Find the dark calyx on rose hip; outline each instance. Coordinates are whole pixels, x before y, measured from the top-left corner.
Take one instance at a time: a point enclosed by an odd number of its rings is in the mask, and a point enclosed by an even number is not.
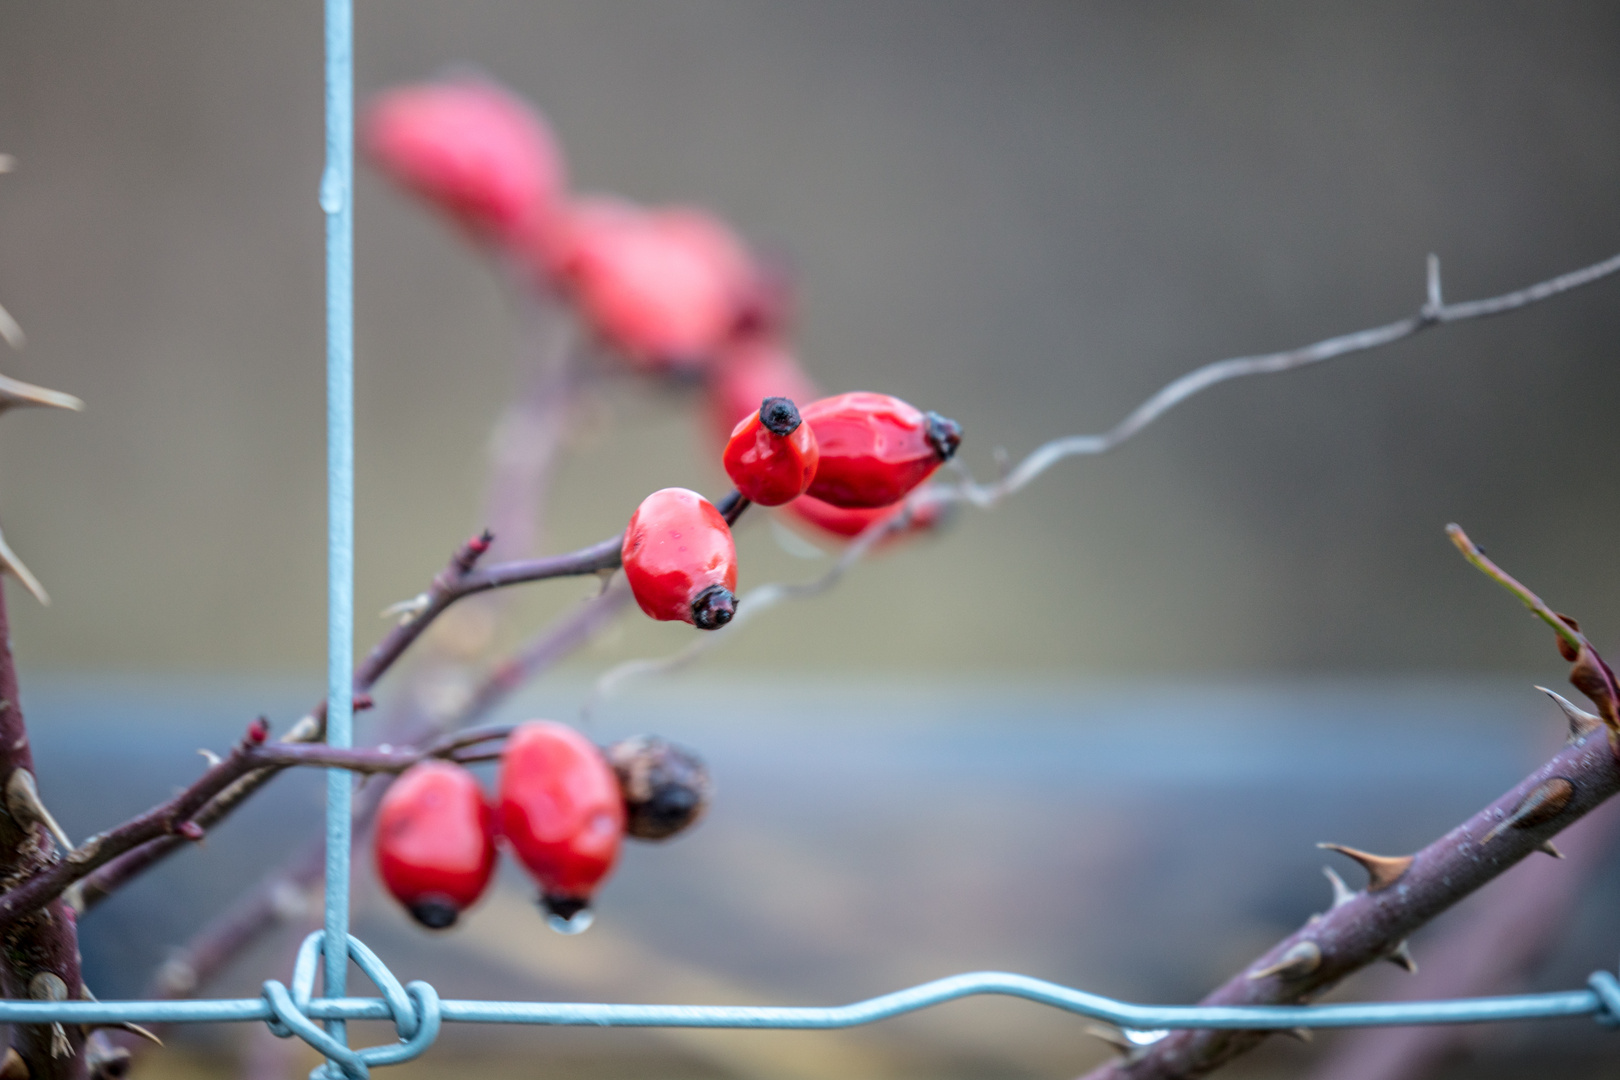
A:
[[[962,439],[962,429],[960,424],[933,411],[926,412],[928,440],[943,461],[947,461],[952,458],[959,447]]]
[[[430,929],[446,929],[455,924],[459,916],[459,909],[449,898],[440,896],[429,896],[420,899],[409,906],[408,911],[418,923]]]
[[[797,408],[791,400],[785,397],[772,397],[763,400],[759,415],[760,423],[774,434],[785,437],[797,430],[802,421]]]
[[[692,622],[697,629],[712,630],[720,628],[730,622],[736,613],[737,601],[733,593],[722,585],[715,585],[707,588],[698,594],[692,602]]]

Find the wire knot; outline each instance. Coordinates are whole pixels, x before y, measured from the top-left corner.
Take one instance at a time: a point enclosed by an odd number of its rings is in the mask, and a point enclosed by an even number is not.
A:
[[[429,983],[417,980],[403,986],[374,952],[353,935],[347,935],[347,954],[377,987],[394,1023],[400,1040],[394,1044],[357,1049],[350,1047],[317,1024],[309,1015],[318,963],[323,951],[324,931],[315,931],[305,938],[298,953],[290,989],[277,980],[266,980],[261,990],[275,1017],[267,1022],[271,1032],[282,1039],[296,1035],[329,1059],[310,1073],[311,1080],[368,1080],[370,1066],[393,1064],[416,1058],[435,1041],[441,1024],[439,996]]]
[[[1620,981],[1615,974],[1605,970],[1592,972],[1587,984],[1597,996],[1599,1007],[1594,1015],[1594,1020],[1603,1027],[1611,1029],[1620,1028]]]

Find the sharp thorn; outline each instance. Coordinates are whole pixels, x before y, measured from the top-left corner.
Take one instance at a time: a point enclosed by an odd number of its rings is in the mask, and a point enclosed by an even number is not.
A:
[[[1323,872],[1329,881],[1333,891],[1333,900],[1331,910],[1335,909],[1353,900],[1355,894],[1331,867],[1323,866]]]
[[[1541,686],[1534,687],[1550,697],[1565,715],[1569,726],[1569,739],[1573,742],[1603,727],[1603,720],[1598,716],[1583,710],[1555,691]]]
[[[149,1041],[159,1047],[165,1046],[162,1039],[148,1029],[132,1022],[124,1021],[111,1025]]]
[[[161,1039],[148,1029],[140,1025],[125,1021],[106,1024],[90,1025],[94,1027],[108,1027],[120,1029],[148,1040],[160,1047],[164,1045]],[[98,998],[92,993],[88,986],[81,981],[80,988],[81,998],[86,1001],[99,1002]]]
[[[21,327],[4,307],[0,305],[0,336],[15,350],[20,350],[26,345],[26,337]]]
[[[1119,1029],[1100,1023],[1085,1023],[1082,1030],[1087,1034],[1108,1044],[1121,1053],[1128,1053],[1135,1049],[1134,1045],[1127,1039]]]
[[[1311,1029],[1302,1027],[1297,1027],[1290,1029],[1283,1029],[1281,1033],[1300,1042],[1308,1044],[1312,1042],[1314,1037]]]
[[[1417,964],[1411,954],[1408,941],[1403,939],[1393,951],[1386,955],[1384,959],[1400,967],[1411,974],[1416,974],[1418,970]]]
[[[427,593],[422,593],[409,599],[392,604],[382,610],[379,614],[379,618],[398,618],[400,622],[407,622],[427,609],[431,601]]]
[[[1414,857],[1410,855],[1394,857],[1377,855],[1334,843],[1318,843],[1319,848],[1338,852],[1358,862],[1368,872],[1367,892],[1377,892],[1395,883],[1409,869]]]
[[[17,578],[41,605],[48,606],[50,602],[49,597],[42,585],[14,553],[6,542],[2,533],[0,533],[0,572],[8,572]]]
[[[0,411],[14,407],[47,407],[81,412],[85,406],[82,400],[72,395],[38,386],[0,375]]]
[[[1527,829],[1543,824],[1558,816],[1567,808],[1575,793],[1574,783],[1564,777],[1552,777],[1540,784],[1524,797],[1514,809],[1481,839],[1481,844],[1487,843],[1510,828]]]
[[[33,774],[25,768],[15,768],[5,785],[5,808],[17,823],[26,827],[35,823],[43,825],[61,849],[63,856],[73,851],[74,845],[43,803],[39,795]]]
[[[1286,951],[1278,961],[1264,968],[1250,972],[1247,977],[1252,981],[1275,975],[1287,979],[1297,978],[1311,973],[1319,967],[1322,959],[1320,947],[1314,942],[1307,939],[1297,943]]]
[[[1555,846],[1552,840],[1549,839],[1544,841],[1538,846],[1538,850],[1558,859],[1562,859],[1566,856]]]
[[[223,763],[219,755],[211,750],[206,748],[198,748],[197,753],[205,758],[205,760],[210,768],[217,767]]]

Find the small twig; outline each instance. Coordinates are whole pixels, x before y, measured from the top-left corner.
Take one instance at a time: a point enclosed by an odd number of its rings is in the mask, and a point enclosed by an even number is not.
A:
[[[405,621],[392,629],[358,666],[354,683],[356,693],[368,692],[439,615],[460,598],[524,582],[601,573],[619,566],[622,535],[568,554],[499,564],[482,571],[473,568],[490,543],[485,536],[475,537],[457,550],[448,567],[433,579],[425,604]],[[143,827],[127,833],[122,825],[104,835],[142,835],[142,844],[122,845],[115,855],[86,861],[84,872],[72,876],[58,870],[52,877],[67,876],[62,889],[83,877],[82,901],[91,906],[190,841],[186,837],[163,830],[149,832]],[[281,765],[234,771],[230,784],[215,785],[215,770],[208,771],[189,792],[201,784],[212,791],[211,799],[187,818],[203,830],[210,829],[277,774]],[[311,744],[324,736],[325,702],[304,718],[288,740]],[[33,880],[0,895],[0,925],[12,917],[22,887],[36,888]],[[717,504],[728,521],[734,521],[748,503],[734,492]],[[54,886],[40,885],[26,896],[60,893]]]
[[[1077,456],[1095,456],[1114,450],[1181,402],[1220,383],[1244,377],[1290,371],[1349,354],[1377,349],[1413,336],[1435,326],[1504,314],[1592,283],[1620,271],[1620,256],[1499,296],[1447,305],[1443,304],[1438,257],[1428,258],[1425,301],[1417,314],[1382,326],[1327,339],[1291,350],[1223,360],[1204,365],[1162,387],[1106,433],[1065,436],[1043,444],[1010,469],[999,467],[1000,479],[987,484],[977,483],[958,458],[953,460],[958,483],[933,485],[913,493],[903,505],[912,514],[951,504],[968,503],[985,510],[1023,488],[1060,461]],[[905,528],[906,521],[890,518],[873,524],[847,547],[839,560],[816,579],[800,584],[765,584],[739,599],[737,614],[728,626],[665,657],[632,660],[616,665],[599,679],[586,709],[631,679],[680,669],[724,642],[745,622],[783,601],[813,596],[828,590],[884,538]]]
[[[282,866],[265,877],[213,919],[161,967],[144,992],[150,999],[187,997],[213,979],[233,959],[296,912],[305,893],[319,880],[324,870],[324,840],[317,835]],[[385,734],[406,743],[418,743],[431,736],[434,726],[454,730],[486,714],[520,686],[589,641],[629,600],[629,589],[620,584],[582,604],[576,610],[520,647],[510,658],[494,665],[490,673],[460,713],[437,724],[399,719],[417,715],[407,707],[393,712],[385,724]],[[364,844],[377,808],[389,785],[389,776],[379,775],[359,791],[355,800],[353,836],[356,846]],[[104,1039],[130,1050],[139,1050],[139,1042],[118,1034],[102,1032]],[[87,883],[118,869],[118,859],[90,877]],[[86,890],[88,904],[105,897],[106,892]]]

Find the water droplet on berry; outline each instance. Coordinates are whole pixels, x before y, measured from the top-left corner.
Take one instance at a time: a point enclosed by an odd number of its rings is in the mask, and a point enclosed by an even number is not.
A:
[[[594,920],[594,912],[588,908],[582,908],[570,917],[566,918],[553,913],[548,913],[546,917],[547,925],[553,930],[561,934],[572,936],[582,933],[590,927]]]

